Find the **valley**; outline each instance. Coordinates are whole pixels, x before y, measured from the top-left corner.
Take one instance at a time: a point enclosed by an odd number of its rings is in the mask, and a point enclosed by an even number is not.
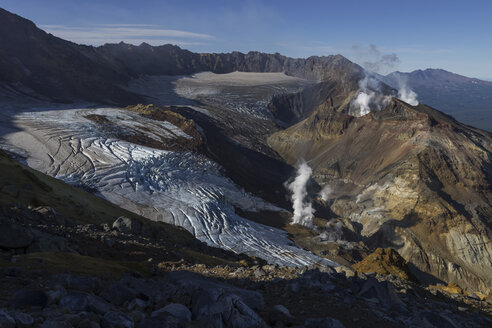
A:
[[[40,30],[33,23],[1,9],[0,26],[11,28],[15,36],[0,31],[0,41],[5,41],[0,53],[0,221],[1,283],[9,291],[0,298],[0,320],[13,321],[14,312],[25,305],[36,325],[46,320],[64,321],[67,314],[94,313],[88,320],[106,327],[150,327],[158,325],[182,327],[320,327],[367,326],[480,327],[492,323],[492,133],[461,122],[425,103],[402,98],[396,84],[384,79],[339,55],[301,59],[258,52],[196,53],[171,45],[156,46],[119,43],[93,47],[71,43]],[[43,300],[41,305],[19,294],[24,283]],[[94,280],[88,285],[77,286],[78,275]]]

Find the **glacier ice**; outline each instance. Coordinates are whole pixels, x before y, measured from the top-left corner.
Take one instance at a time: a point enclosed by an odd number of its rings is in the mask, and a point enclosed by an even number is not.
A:
[[[296,246],[288,237],[285,231],[250,221],[235,214],[235,208],[252,211],[280,209],[245,191],[221,173],[221,166],[202,155],[189,152],[175,152],[154,149],[109,137],[93,122],[84,117],[90,114],[105,115],[109,120],[122,123],[125,129],[133,129],[142,124],[162,124],[148,121],[137,114],[114,108],[93,108],[25,112],[16,116],[14,123],[20,130],[5,137],[2,146],[27,155],[27,165],[70,183],[87,185],[96,190],[101,196],[122,207],[153,220],[162,221],[184,227],[200,240],[210,245],[263,258],[271,263],[294,266],[310,265],[315,263],[334,264]],[[178,128],[166,122],[165,130],[179,136]]]

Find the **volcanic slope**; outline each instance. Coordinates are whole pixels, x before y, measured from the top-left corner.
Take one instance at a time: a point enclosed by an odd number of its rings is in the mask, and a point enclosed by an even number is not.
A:
[[[425,105],[411,106],[395,98],[382,110],[373,112],[361,117],[354,117],[347,114],[347,108],[332,106],[330,98],[306,119],[271,136],[267,142],[288,162],[294,164],[303,156],[314,170],[314,177],[321,186],[330,185],[333,191],[326,204],[336,216],[348,218],[359,227],[360,233],[367,245],[380,247],[389,246],[393,247],[416,268],[447,282],[453,282],[472,289],[490,290],[492,273],[492,205],[491,185],[492,181],[492,137],[490,133],[463,125],[448,116]],[[425,282],[427,276],[420,274],[419,279]]]

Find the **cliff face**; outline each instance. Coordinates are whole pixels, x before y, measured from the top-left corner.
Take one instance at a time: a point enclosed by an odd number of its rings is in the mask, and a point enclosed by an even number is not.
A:
[[[321,57],[312,56],[306,59],[296,59],[283,56],[277,53],[269,54],[258,52],[250,52],[246,54],[238,52],[226,53],[194,53],[172,45],[152,46],[144,43],[138,46],[122,43],[117,44],[107,44],[96,48],[104,56],[122,64],[126,70],[133,74],[162,75],[185,75],[205,71],[211,71],[215,73],[229,73],[234,71],[253,72],[284,72],[288,75],[316,81],[332,79],[348,80],[349,76],[357,75],[361,77],[362,69],[342,56],[336,55]]]
[[[257,52],[242,53],[238,52],[220,54],[212,53],[194,53],[172,45],[166,45],[154,47],[144,43],[138,46],[123,43],[115,44],[108,44],[99,47],[83,46],[58,38],[39,29],[30,21],[0,8],[0,41],[2,45],[0,52],[0,84],[21,93],[39,94],[59,101],[84,100],[99,102],[115,102],[123,104],[130,104],[142,101],[140,97],[127,91],[123,91],[121,87],[139,75],[186,75],[206,71],[218,73],[227,73],[235,71],[254,72],[284,72],[288,75],[315,81],[338,80],[346,80],[354,75],[361,76],[362,69],[341,56],[313,57],[306,59],[295,59],[276,54],[268,54]]]
[[[269,137],[269,144],[290,163],[294,164],[300,157],[304,157],[313,168],[315,178],[321,185],[330,184],[334,190],[329,205],[334,213],[341,217],[347,217],[358,224],[366,244],[373,246],[391,246],[396,248],[404,258],[420,270],[446,281],[456,282],[467,287],[489,290],[492,273],[491,219],[492,203],[492,138],[489,133],[462,125],[450,117],[424,105],[413,107],[393,97],[387,108],[358,118],[346,114],[343,109],[331,105],[330,101],[318,107],[308,118]]]
[[[225,53],[194,53],[172,45],[166,45],[154,47],[144,43],[138,46],[123,43],[106,45],[98,47],[84,46],[60,39],[37,28],[34,23],[0,8],[0,41],[2,45],[0,52],[0,86],[12,89],[19,93],[28,93],[46,96],[58,101],[83,100],[97,102],[114,102],[124,104],[133,104],[142,100],[139,96],[124,90],[120,87],[140,75],[186,75],[206,71],[217,73],[227,73],[235,71],[252,72],[284,72],[288,75],[319,82],[335,80],[340,82],[362,77],[362,69],[340,55],[302,59],[295,59],[276,54],[253,52],[245,54],[239,52]]]

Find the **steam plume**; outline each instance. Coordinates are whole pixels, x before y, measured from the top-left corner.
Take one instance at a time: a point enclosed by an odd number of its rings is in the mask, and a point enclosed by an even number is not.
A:
[[[337,242],[342,241],[343,237],[343,223],[340,221],[335,219],[331,219],[326,225],[324,231],[320,233],[320,239],[323,241],[328,241]]]
[[[367,71],[366,70],[364,79],[359,81],[359,90],[357,96],[353,99],[351,103],[350,114],[356,116],[363,116],[367,114],[372,110],[381,110],[389,103],[390,97],[382,95],[380,88],[380,81],[373,77],[371,72]]]
[[[412,90],[405,86],[405,87],[399,89],[398,96],[400,99],[413,106],[417,106],[419,103],[419,101],[417,99],[417,94]]]
[[[395,53],[387,54],[382,54],[375,44],[371,44],[367,50],[365,50],[359,46],[353,46],[352,48],[357,54],[360,59],[364,58],[362,65],[367,71],[378,73],[389,73],[393,69],[400,63],[400,59]]]
[[[307,194],[306,186],[309,180],[312,173],[312,170],[306,162],[302,160],[298,168],[296,177],[291,183],[287,184],[287,187],[292,193],[291,197],[293,204],[294,215],[292,224],[298,224],[303,225],[308,227],[312,227],[312,219],[314,215],[314,210],[310,201],[305,201]]]
[[[322,200],[326,202],[329,198],[330,196],[333,192],[333,188],[329,185],[328,184],[323,187],[323,189],[319,192],[319,196],[323,199]]]
[[[396,80],[398,87],[398,98],[413,106],[415,106],[419,104],[418,100],[417,99],[417,95],[414,91],[409,88],[407,79],[400,74],[393,74],[396,76]]]
[[[380,110],[384,108],[389,102],[390,96],[384,96],[381,89],[380,79],[376,73],[387,73],[399,64],[400,60],[395,53],[389,54],[382,54],[376,46],[372,44],[366,49],[360,46],[352,46],[352,50],[356,53],[356,57],[360,59],[365,70],[365,77],[359,81],[359,90],[356,96],[352,101],[349,113],[355,116],[363,116],[367,114],[371,111]],[[393,74],[396,80],[398,91],[398,98],[414,106],[418,105],[417,94],[409,88],[407,81],[399,74]]]

